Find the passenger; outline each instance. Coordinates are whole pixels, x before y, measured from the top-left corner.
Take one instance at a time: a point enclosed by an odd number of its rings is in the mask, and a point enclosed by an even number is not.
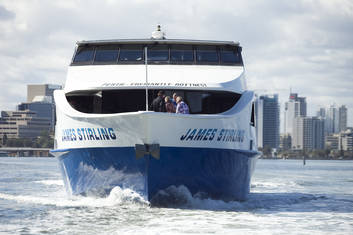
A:
[[[175,113],[176,111],[176,107],[173,105],[172,100],[170,97],[171,96],[166,96],[165,98],[165,102],[166,112],[171,113]]]
[[[176,101],[177,95],[178,97],[177,93],[173,93],[173,97],[172,95],[173,99],[171,99],[171,101],[175,108],[176,108],[177,104]]]
[[[187,114],[189,114],[189,109],[188,105],[184,102],[181,96],[178,96],[176,99],[177,106],[176,111],[176,113]]]
[[[164,96],[164,91],[160,91],[159,90],[158,95],[153,101],[151,106],[151,110],[155,111],[156,112],[166,112],[166,110],[164,98],[165,94]]]

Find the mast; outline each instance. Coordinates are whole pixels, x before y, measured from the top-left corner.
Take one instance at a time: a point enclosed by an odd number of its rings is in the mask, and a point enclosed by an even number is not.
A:
[[[145,85],[146,99],[146,111],[148,111],[148,103],[149,105],[148,98],[148,70],[147,55],[147,44],[145,47],[145,83],[146,87]]]
[[[145,81],[146,87],[145,85],[146,95],[146,111],[148,111],[148,103],[149,105],[148,98],[148,58],[147,52],[148,50],[148,46],[146,45],[144,49],[145,51]],[[154,39],[158,40],[165,39],[165,35],[164,32],[161,31],[161,29],[160,25],[157,25],[157,30],[152,32],[152,38],[151,36],[152,41]]]

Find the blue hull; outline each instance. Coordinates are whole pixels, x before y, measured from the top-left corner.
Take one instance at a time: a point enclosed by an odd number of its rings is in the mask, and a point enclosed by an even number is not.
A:
[[[170,147],[160,147],[160,160],[148,155],[141,158],[136,158],[134,147],[118,147],[116,148],[100,148],[70,149],[59,157],[59,160],[65,184],[67,190],[73,194],[83,194],[89,192],[109,192],[113,187],[118,186],[125,188],[131,188],[146,196],[146,200],[151,200],[158,191],[173,185],[177,186],[182,185],[186,186],[192,194],[203,193],[214,199],[231,200],[246,200],[250,189],[250,179],[257,157],[257,152],[251,151],[251,152],[222,149]]]

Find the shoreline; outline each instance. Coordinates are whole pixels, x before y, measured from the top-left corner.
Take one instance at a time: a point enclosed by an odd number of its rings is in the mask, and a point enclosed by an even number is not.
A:
[[[50,154],[47,156],[41,156],[37,155],[23,156],[5,155],[0,155],[0,158],[54,158],[56,157]],[[262,156],[258,159],[273,160],[304,160],[303,156],[291,157],[286,157],[288,158],[282,157],[266,157]],[[353,158],[342,158],[344,157],[338,158],[328,158],[330,157],[324,158],[317,157],[314,157],[310,158],[305,158],[305,160],[353,160]]]
[[[289,157],[267,157],[261,156],[260,159],[277,160],[304,160],[304,158],[303,156]],[[351,157],[346,158],[344,157],[335,158],[329,157],[305,157],[305,160],[353,160],[353,158]]]

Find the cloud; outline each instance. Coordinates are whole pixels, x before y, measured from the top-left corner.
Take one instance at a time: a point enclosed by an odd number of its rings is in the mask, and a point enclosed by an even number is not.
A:
[[[26,100],[26,84],[35,83],[64,83],[67,67],[71,59],[76,40],[130,38],[148,38],[158,22],[169,38],[181,38],[227,40],[239,41],[243,47],[243,55],[246,67],[249,87],[278,93],[282,103],[287,100],[290,87],[301,96],[307,96],[310,113],[314,114],[319,105],[332,104],[346,104],[349,110],[349,124],[353,127],[353,116],[350,112],[353,108],[353,96],[351,90],[353,86],[353,29],[353,2],[349,0],[302,0],[294,1],[256,0],[250,1],[230,0],[214,1],[210,0],[172,1],[153,0],[149,1],[135,0],[126,1],[100,0],[85,0],[55,1],[33,0],[22,1],[4,0],[0,6],[0,80],[2,91],[0,95],[0,110],[13,109],[16,103]]]
[[[14,17],[15,19],[15,14],[13,12],[9,11],[4,7],[0,5],[0,21],[4,21],[13,19]]]

